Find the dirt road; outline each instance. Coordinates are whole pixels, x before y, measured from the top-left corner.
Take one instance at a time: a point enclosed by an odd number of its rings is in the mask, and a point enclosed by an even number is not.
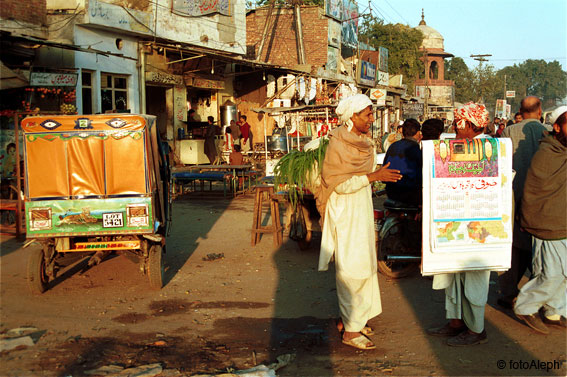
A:
[[[277,372],[282,376],[448,375],[567,375],[565,330],[555,329],[547,336],[537,334],[514,318],[512,313],[496,306],[496,276],[492,277],[489,304],[486,309],[486,326],[490,343],[473,347],[453,348],[446,346],[443,339],[427,337],[425,328],[444,323],[444,293],[431,290],[431,280],[418,275],[395,282],[380,276],[383,314],[369,322],[378,332],[372,338],[377,345],[377,350],[363,352],[343,345],[334,325],[338,312],[333,270],[322,274],[316,271],[318,252],[316,246],[304,252],[285,237],[282,247],[274,248],[270,234],[265,236],[256,247],[249,246],[253,202],[251,195],[231,200],[194,198],[175,201],[173,229],[167,241],[166,286],[160,291],[151,290],[147,279],[135,264],[123,257],[111,258],[83,273],[73,270],[42,296],[28,293],[25,270],[30,248],[21,249],[22,242],[3,236],[1,240],[1,315],[0,332],[24,326],[32,326],[38,329],[35,345],[0,353],[0,376],[82,376],[86,371],[113,364],[125,367],[159,363],[172,375],[223,372],[228,368],[245,369],[261,363],[270,364],[280,354],[296,353],[296,360]],[[553,362],[554,370],[536,369],[532,361]],[[207,260],[207,254],[224,254],[223,258]]]

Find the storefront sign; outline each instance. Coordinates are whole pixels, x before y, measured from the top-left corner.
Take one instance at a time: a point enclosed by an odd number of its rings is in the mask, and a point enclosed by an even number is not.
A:
[[[200,88],[213,89],[223,89],[225,88],[224,83],[223,81],[217,80],[212,80],[208,79],[198,78],[194,77],[192,81],[192,86]]]
[[[231,0],[172,0],[172,11],[177,14],[189,16],[202,16],[214,13],[219,13],[227,16],[231,16]]]
[[[381,71],[378,71],[378,82],[376,82],[380,85],[387,86],[389,85],[389,73]]]
[[[60,73],[38,72],[31,72],[30,81],[30,86],[76,86],[78,78],[78,74],[74,73]]]
[[[152,72],[146,72],[145,76],[146,82],[156,83],[161,84],[168,84],[180,86],[184,84],[181,76],[174,75],[162,72],[150,71]]]
[[[370,92],[370,98],[374,101],[376,101],[376,105],[379,106],[385,106],[386,102],[387,93],[386,89],[371,89]]]
[[[506,91],[506,98],[514,98],[516,93],[514,92],[516,91]]]
[[[370,86],[375,86],[376,78],[376,65],[364,60],[360,60],[359,69],[359,83]]]
[[[424,114],[424,104],[422,103],[404,103],[402,104],[402,108],[403,118],[405,119],[412,118],[417,119]]]

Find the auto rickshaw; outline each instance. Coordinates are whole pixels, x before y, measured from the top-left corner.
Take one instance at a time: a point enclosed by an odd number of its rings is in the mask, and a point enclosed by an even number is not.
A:
[[[25,202],[26,238],[38,241],[43,247],[33,249],[28,263],[27,274],[30,290],[35,293],[45,292],[60,270],[70,265],[68,261],[90,256],[89,265],[97,264],[111,253],[122,254],[138,262],[143,273],[149,277],[150,286],[158,289],[163,286],[163,258],[166,238],[171,219],[170,172],[167,155],[160,140],[155,116],[126,114],[104,114],[106,115],[44,116],[27,117],[22,122],[24,141]]]

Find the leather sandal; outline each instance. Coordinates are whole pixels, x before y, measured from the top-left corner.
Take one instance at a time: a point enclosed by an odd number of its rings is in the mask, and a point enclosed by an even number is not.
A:
[[[365,335],[361,334],[359,336],[351,339],[345,340],[347,339],[342,338],[342,343],[358,349],[364,350],[368,350],[375,349],[376,345],[369,339],[365,336]]]
[[[375,335],[375,333],[373,329],[369,326],[367,325],[366,324],[360,332],[362,334],[366,336],[370,336]],[[341,319],[337,319],[339,320],[336,320],[336,327],[340,334],[343,334],[344,332],[344,325]]]

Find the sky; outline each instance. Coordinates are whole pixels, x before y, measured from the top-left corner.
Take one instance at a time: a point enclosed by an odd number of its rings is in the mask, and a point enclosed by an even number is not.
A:
[[[487,63],[499,69],[521,63],[528,59],[542,59],[549,62],[554,60],[558,61],[567,72],[567,0],[370,0],[370,7],[373,15],[382,19],[387,23],[401,23],[414,27],[419,25],[423,8],[427,25],[437,30],[444,38],[445,51],[462,58],[471,69],[480,63],[469,55],[492,54]],[[359,5],[359,13],[368,13],[369,0],[357,0]]]

